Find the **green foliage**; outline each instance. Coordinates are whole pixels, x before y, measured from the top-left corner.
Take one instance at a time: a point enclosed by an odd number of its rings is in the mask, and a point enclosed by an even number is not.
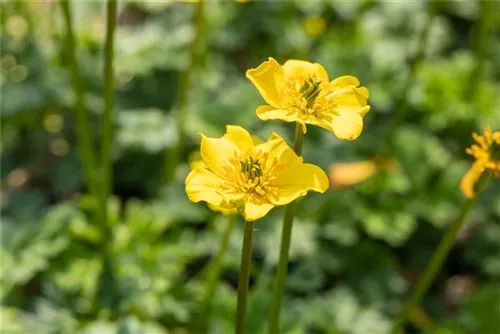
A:
[[[380,333],[388,331],[398,310],[463,201],[457,185],[472,163],[463,150],[472,144],[471,133],[488,125],[500,130],[499,67],[500,43],[498,33],[491,33],[480,79],[471,80],[480,58],[476,50],[476,26],[480,21],[477,2],[439,2],[437,15],[430,28],[424,59],[411,75],[408,64],[418,47],[420,32],[428,22],[425,3],[370,1],[340,2],[289,1],[205,2],[201,56],[194,65],[187,102],[183,161],[170,185],[163,184],[165,150],[176,146],[178,97],[183,72],[189,68],[189,48],[195,36],[194,3],[136,1],[120,2],[115,50],[116,94],[113,149],[114,195],[108,202],[109,222],[104,226],[95,213],[98,201],[84,192],[75,121],[74,96],[66,69],[68,58],[63,46],[63,22],[57,3],[15,1],[2,3],[1,39],[2,117],[1,126],[1,276],[0,285],[2,333],[188,333],[202,292],[207,265],[215,255],[227,220],[185,197],[184,184],[193,152],[199,148],[199,133],[219,137],[227,124],[240,124],[263,139],[275,131],[291,142],[293,127],[280,121],[261,122],[253,111],[264,102],[245,77],[245,71],[272,56],[281,62],[294,57],[323,63],[331,78],[347,74],[355,75],[370,90],[372,110],[366,117],[362,136],[354,142],[339,141],[326,131],[309,127],[304,143],[304,159],[327,170],[332,163],[372,159],[396,162],[394,169],[381,167],[373,176],[356,186],[310,195],[297,203],[281,327],[284,333]],[[412,317],[405,333],[497,333],[500,267],[500,181],[491,180],[434,284],[421,305],[432,326]],[[92,143],[97,144],[101,134],[103,48],[105,29],[103,2],[71,2],[79,64],[84,77]],[[283,210],[278,208],[256,223],[247,330],[252,334],[266,331],[273,276],[277,262]],[[237,283],[243,226],[239,221],[229,241],[211,315],[210,333],[233,332]],[[399,111],[402,86],[409,74],[412,78],[407,97],[407,115],[395,132],[395,140],[390,150],[387,135],[392,119]],[[453,304],[446,288],[455,277],[466,277],[473,282]],[[304,28],[308,18],[323,18],[325,27],[313,36]],[[499,16],[492,10],[492,23]]]

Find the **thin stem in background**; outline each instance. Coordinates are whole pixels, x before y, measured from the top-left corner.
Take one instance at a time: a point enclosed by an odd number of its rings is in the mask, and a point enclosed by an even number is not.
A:
[[[101,164],[100,201],[100,208],[103,224],[107,225],[107,201],[111,191],[112,185],[112,159],[111,154],[113,138],[113,120],[114,98],[114,70],[113,66],[114,56],[114,38],[116,26],[117,6],[116,0],[109,0],[107,3],[107,23],[106,38],[104,50],[104,85],[103,90],[104,104],[102,118],[101,155]]]
[[[195,321],[194,326],[198,328],[193,328],[195,333],[208,333],[207,328],[209,324],[209,320],[214,296],[219,280],[222,269],[223,259],[227,250],[228,244],[237,219],[237,215],[232,215],[228,217],[227,225],[224,231],[218,252],[216,256],[208,268],[204,289],[204,294],[200,303],[200,307],[198,311],[198,317],[195,317]]]
[[[443,263],[455,242],[457,235],[461,229],[469,213],[474,206],[480,193],[484,188],[488,178],[488,172],[483,172],[476,186],[476,195],[463,203],[461,210],[457,218],[452,223],[447,230],[436,250],[433,254],[423,274],[419,279],[417,284],[410,296],[406,301],[402,310],[397,317],[395,322],[390,333],[397,334],[406,321],[410,312],[418,305],[420,301],[427,291],[440,269]]]
[[[97,182],[95,172],[95,166],[96,166],[90,128],[88,110],[85,103],[85,96],[84,85],[82,77],[76,57],[76,48],[73,31],[71,11],[68,0],[62,0],[60,2],[66,26],[66,51],[68,55],[69,64],[69,68],[71,76],[71,83],[75,96],[75,104],[78,145],[83,166],[84,173],[84,177],[88,191],[95,196],[97,196]]]
[[[394,145],[394,137],[398,128],[400,127],[408,111],[408,98],[407,100],[408,91],[412,84],[418,67],[424,59],[427,42],[429,33],[434,20],[437,15],[437,4],[433,1],[428,1],[428,11],[427,20],[420,34],[416,53],[410,61],[409,63],[408,74],[402,86],[400,94],[395,104],[395,113],[387,135],[388,147],[390,150]]]
[[[186,112],[187,112],[189,92],[191,85],[192,72],[196,67],[199,58],[204,28],[204,0],[200,0],[196,5],[196,11],[193,19],[195,27],[196,27],[195,36],[190,46],[189,55],[189,62],[187,70],[181,75],[179,93],[179,98],[177,106],[176,119],[176,124],[178,135],[176,144],[171,148],[166,150],[164,166],[165,171],[164,180],[165,184],[172,180],[177,166],[182,161],[183,151],[183,147],[185,139],[185,132]]]
[[[493,6],[497,4],[493,3],[495,2],[483,1],[478,2],[479,10],[479,14],[475,28],[474,36],[475,46],[475,65],[469,82],[470,86],[466,94],[472,94],[476,99],[479,104],[480,102],[477,95],[480,81],[481,81],[484,71],[484,67],[488,56],[490,36],[492,32],[494,23],[490,14],[495,12]]]
[[[252,240],[253,236],[254,222],[245,221],[244,233],[239,279],[238,284],[237,307],[235,334],[243,334],[245,331],[245,325],[247,305],[248,288],[249,282],[250,270],[252,254]]]
[[[273,291],[271,302],[268,331],[269,334],[275,334],[279,332],[279,321],[281,305],[285,289],[285,283],[287,272],[289,253],[293,223],[295,201],[286,206],[284,215],[281,239],[280,248],[280,254],[275,276]],[[302,151],[303,133],[301,125],[297,123],[295,129],[294,150],[299,157]]]

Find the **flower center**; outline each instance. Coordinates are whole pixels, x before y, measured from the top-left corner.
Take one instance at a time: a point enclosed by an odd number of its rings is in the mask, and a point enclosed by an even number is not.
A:
[[[314,103],[320,92],[320,85],[321,81],[320,81],[315,78],[310,78],[304,82],[299,90],[299,92],[306,101],[307,103],[306,107],[307,109],[311,109],[313,107]]]
[[[489,151],[490,159],[495,162],[500,162],[500,145],[496,145],[494,142],[489,148]]]
[[[287,78],[280,88],[280,92],[284,107],[289,112],[299,116],[306,122],[320,119],[331,120],[333,113],[333,100],[329,94],[328,88],[326,89],[327,85],[315,76],[293,76]]]
[[[254,159],[253,157],[249,157],[248,159],[244,161],[240,161],[241,171],[243,178],[249,181],[253,181],[259,177],[262,176],[262,170],[259,161],[259,159]]]

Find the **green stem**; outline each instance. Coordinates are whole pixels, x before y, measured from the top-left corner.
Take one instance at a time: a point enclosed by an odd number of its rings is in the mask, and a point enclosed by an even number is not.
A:
[[[239,280],[238,284],[237,307],[236,321],[235,334],[240,334],[244,333],[247,304],[248,289],[249,281],[252,252],[252,242],[254,223],[247,221],[245,223],[240,270]]]
[[[114,38],[116,26],[117,6],[116,0],[109,0],[107,3],[107,25],[106,38],[104,52],[104,83],[103,92],[104,100],[101,143],[101,171],[102,175],[100,186],[100,203],[101,217],[104,224],[107,224],[107,200],[110,194],[112,185],[112,161],[111,154],[113,138],[113,120],[114,98],[114,70],[113,66],[114,56]]]
[[[89,123],[89,117],[85,103],[85,98],[84,85],[76,57],[76,46],[73,33],[71,10],[68,0],[64,0],[60,2],[66,26],[66,49],[69,61],[69,68],[71,76],[71,83],[75,96],[75,103],[77,135],[79,145],[80,157],[82,161],[87,190],[92,194],[97,196],[97,186],[95,172],[95,158],[93,152],[91,134]]]
[[[455,242],[457,235],[461,229],[469,213],[476,203],[479,193],[483,190],[488,178],[488,172],[483,172],[476,186],[476,195],[463,203],[461,210],[457,218],[452,223],[447,230],[440,243],[431,258],[424,272],[420,278],[410,297],[407,299],[392,328],[391,333],[396,334],[404,324],[409,314],[412,310],[420,301],[430,286]]]
[[[418,67],[424,59],[428,37],[433,21],[437,14],[436,5],[432,0],[428,4],[428,13],[427,20],[420,34],[416,53],[415,54],[409,63],[408,74],[403,84],[398,98],[395,104],[396,111],[388,132],[387,138],[389,148],[392,148],[394,143],[396,131],[403,122],[408,110],[408,98],[407,100],[408,91],[412,84]]]
[[[218,252],[212,263],[209,265],[204,290],[204,294],[198,312],[198,316],[194,325],[198,327],[194,329],[194,332],[201,333],[207,333],[208,320],[210,313],[214,295],[217,287],[222,268],[223,259],[227,249],[231,235],[237,219],[235,215],[231,215],[228,219],[226,228],[224,232]]]
[[[193,20],[196,27],[195,37],[190,46],[189,55],[189,62],[187,70],[182,75],[180,80],[179,97],[177,108],[176,119],[177,130],[178,132],[177,143],[171,148],[166,150],[165,155],[165,173],[164,180],[166,184],[173,179],[176,168],[182,159],[183,151],[183,147],[185,139],[185,131],[186,113],[189,91],[191,84],[192,73],[197,64],[200,53],[202,39],[204,28],[204,0],[200,0],[196,5],[196,11]]]
[[[473,69],[469,82],[470,86],[467,91],[470,96],[471,91],[473,96],[477,94],[479,86],[478,83],[480,82],[483,75],[485,62],[488,57],[489,45],[488,41],[489,41],[492,30],[493,21],[490,14],[495,12],[494,3],[487,1],[479,1],[479,15],[475,29],[474,35],[475,47],[475,66]]]
[[[286,206],[284,216],[282,230],[280,249],[280,254],[275,276],[273,291],[271,302],[268,330],[268,334],[275,334],[279,332],[279,319],[282,299],[284,295],[287,270],[293,223],[295,201]],[[294,150],[299,157],[302,151],[303,133],[301,125],[297,123],[295,129]]]

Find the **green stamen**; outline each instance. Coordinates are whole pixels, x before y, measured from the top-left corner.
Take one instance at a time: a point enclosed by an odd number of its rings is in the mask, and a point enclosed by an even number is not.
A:
[[[300,94],[306,99],[307,103],[307,108],[311,108],[320,92],[319,86],[321,82],[320,81],[316,79],[310,78],[303,84],[299,91]]]

